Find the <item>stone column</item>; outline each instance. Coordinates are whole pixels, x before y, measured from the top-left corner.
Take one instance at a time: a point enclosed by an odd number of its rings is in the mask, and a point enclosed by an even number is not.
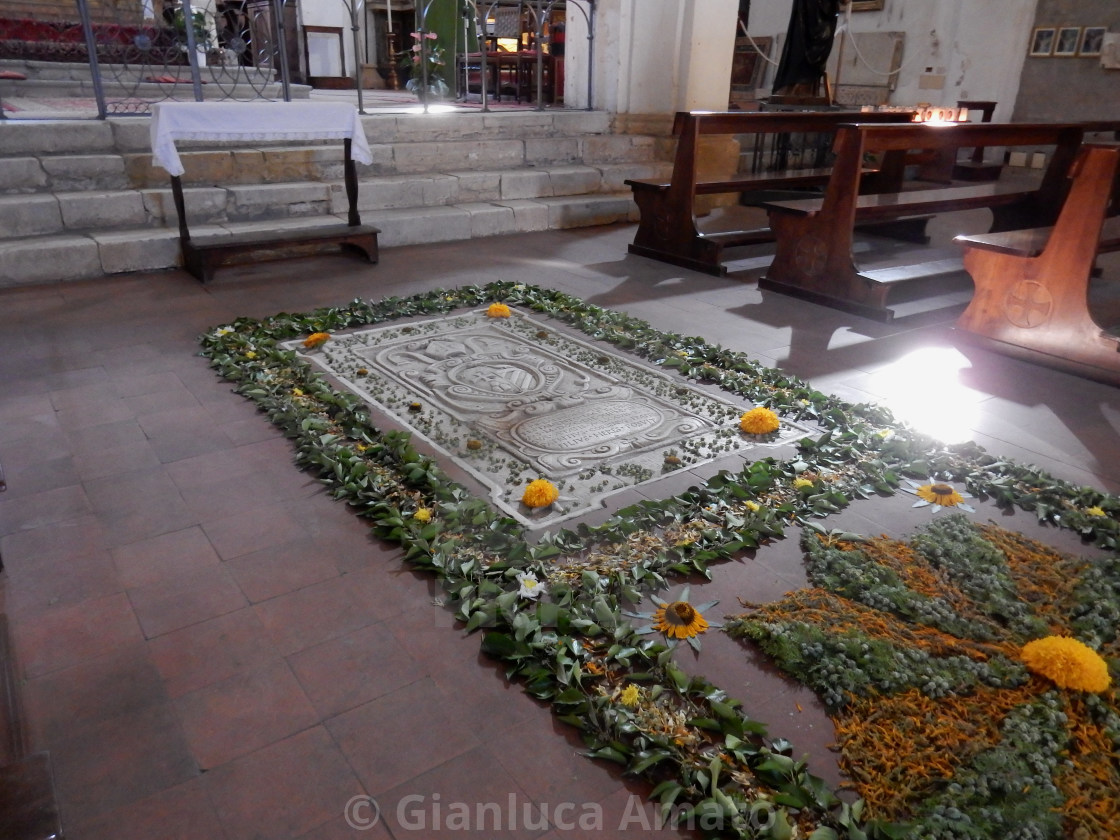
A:
[[[596,0],[595,8],[594,85],[593,105],[598,109],[633,115],[670,115],[679,110],[724,110],[728,107],[732,58],[736,34],[738,0]],[[566,30],[566,71],[565,104],[583,108],[587,103],[587,25],[582,13],[569,9]]]

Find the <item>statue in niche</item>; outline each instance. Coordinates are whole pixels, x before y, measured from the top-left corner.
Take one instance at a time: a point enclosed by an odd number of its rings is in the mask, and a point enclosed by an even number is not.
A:
[[[788,29],[771,92],[776,96],[802,98],[818,97],[824,76],[836,29],[841,0],[794,0]]]

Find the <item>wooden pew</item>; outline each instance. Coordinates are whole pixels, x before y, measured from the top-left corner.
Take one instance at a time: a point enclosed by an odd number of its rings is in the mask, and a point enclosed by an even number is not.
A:
[[[628,252],[716,275],[726,274],[722,253],[725,247],[773,241],[769,228],[741,229],[704,233],[697,224],[696,196],[741,193],[740,203],[747,204],[824,186],[829,179],[829,150],[835,126],[857,119],[875,123],[909,122],[913,115],[909,112],[857,114],[849,111],[777,112],[677,112],[672,133],[677,138],[671,180],[629,179],[624,182],[631,187],[641,218]],[[699,171],[701,138],[719,135],[740,137],[745,141],[739,159],[748,158],[746,169],[713,177],[702,176]],[[799,154],[792,141],[803,142],[808,154]]]
[[[1106,333],[1090,314],[1088,303],[1089,283],[1098,253],[1120,250],[1120,217],[1110,205],[1112,188],[1120,160],[1120,146],[1087,144],[1071,171],[1073,182],[1055,226],[954,238],[964,249],[964,265],[974,280],[975,290],[971,303],[957,321],[956,328],[962,338],[990,349],[1120,386],[1120,336]]]
[[[1081,143],[1084,128],[1075,124],[1022,124],[968,123],[938,126],[921,124],[893,125],[850,124],[836,128],[832,174],[822,198],[764,202],[776,240],[775,258],[759,284],[762,289],[786,293],[878,320],[890,320],[894,313],[887,306],[888,293],[902,283],[961,270],[959,261],[942,259],[874,272],[860,270],[852,253],[856,226],[906,222],[939,213],[986,208],[993,213],[992,232],[1053,224],[1068,187],[1066,175]],[[906,189],[895,192],[865,189],[867,156],[880,156],[880,168],[872,177],[898,183],[900,169],[922,149],[934,154],[945,148],[977,147],[1051,147],[1050,163],[1039,180],[1007,179],[979,184]]]

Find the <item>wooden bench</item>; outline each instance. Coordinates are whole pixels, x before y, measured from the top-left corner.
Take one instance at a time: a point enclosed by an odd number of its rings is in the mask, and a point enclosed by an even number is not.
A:
[[[764,203],[776,241],[775,258],[759,284],[761,289],[782,292],[871,318],[889,321],[895,313],[886,306],[889,291],[907,282],[962,270],[959,260],[944,258],[872,272],[861,270],[853,254],[855,228],[872,223],[901,225],[939,213],[988,208],[993,216],[992,232],[1053,224],[1068,189],[1067,174],[1080,146],[1084,128],[1075,124],[1021,124],[967,123],[939,126],[918,124],[892,125],[852,124],[836,128],[832,174],[822,198]],[[888,183],[901,181],[901,170],[922,150],[936,156],[944,149],[972,148],[980,146],[1051,148],[1050,163],[1040,178],[1005,179],[981,184],[922,187],[912,184],[897,192],[869,191],[863,188],[868,156],[879,156],[881,163],[875,177]]]
[[[204,283],[210,281],[217,267],[247,253],[278,252],[310,246],[337,245],[374,263],[378,262],[377,228],[362,224],[357,207],[358,182],[353,152],[355,142],[360,142],[365,163],[373,161],[354,107],[328,103],[255,102],[167,102],[154,104],[151,130],[153,162],[171,173],[172,194],[178,220],[180,242],[185,269]],[[188,225],[181,176],[185,171],[174,144],[178,139],[226,141],[305,139],[343,139],[344,184],[348,202],[347,223],[306,225],[298,229],[282,228],[235,235],[192,236]]]
[[[961,235],[954,239],[964,247],[964,264],[976,287],[971,302],[955,324],[960,336],[983,347],[1120,386],[1120,336],[1104,332],[1089,310],[1089,283],[1098,254],[1120,250],[1120,216],[1107,216],[1118,209],[1109,205],[1120,158],[1120,146],[1087,144],[1071,171],[1073,182],[1055,226],[982,235]]]
[[[835,126],[858,119],[870,122],[900,123],[912,119],[911,112],[857,114],[851,111],[777,112],[678,112],[673,127],[676,144],[671,180],[629,179],[624,182],[631,187],[641,218],[628,252],[716,275],[726,274],[722,252],[727,247],[774,241],[767,226],[703,232],[697,222],[696,196],[735,193],[740,194],[739,204],[755,204],[768,198],[793,197],[808,189],[819,191],[828,182],[830,149]],[[710,176],[700,174],[701,138],[719,135],[742,137],[740,160],[746,159],[746,170]]]

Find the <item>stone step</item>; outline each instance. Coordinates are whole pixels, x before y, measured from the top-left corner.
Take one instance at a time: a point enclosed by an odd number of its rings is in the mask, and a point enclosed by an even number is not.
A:
[[[380,228],[379,243],[382,248],[406,245],[460,240],[498,235],[636,221],[636,208],[629,192],[549,197],[376,210],[362,213],[362,222]],[[0,288],[94,278],[108,274],[166,269],[182,266],[177,229],[162,227],[142,229],[98,231],[0,239]],[[192,235],[207,236],[332,224],[345,220],[345,215],[324,215],[305,218],[191,226]]]
[[[364,214],[377,211],[585,195],[626,193],[625,178],[648,176],[650,165],[642,165],[570,166],[369,177],[359,180],[358,209]],[[15,237],[38,236],[99,230],[166,227],[177,229],[178,220],[169,185],[150,189],[107,189],[45,193],[0,195],[0,242]],[[240,222],[345,214],[348,205],[342,181],[290,181],[279,183],[246,183],[223,187],[185,187],[183,191],[188,224]]]
[[[179,89],[193,91],[192,79],[187,67],[165,68],[149,68],[128,73],[119,78],[103,78],[101,85],[107,103],[121,100],[142,99],[148,101],[159,101],[173,95]],[[55,99],[94,98],[97,92],[92,80],[76,81],[46,78],[0,81],[0,99],[34,98],[39,99]],[[279,83],[253,84],[231,78],[211,77],[204,72],[200,77],[203,99],[250,99],[262,96],[278,99],[282,98],[282,89]],[[291,85],[291,99],[308,99],[312,88],[302,85]]]
[[[437,172],[446,173],[492,172],[589,166],[608,172],[616,170],[628,177],[653,177],[654,170],[648,153],[629,147],[628,155],[599,148],[578,148],[589,145],[587,139],[573,138],[570,150],[565,137],[546,146],[521,140],[406,143],[372,147],[374,163],[356,166],[360,178]],[[0,156],[0,195],[67,191],[162,187],[168,183],[168,172],[153,164],[149,152],[100,153],[14,154]],[[321,181],[342,180],[343,158],[337,145],[329,146],[304,146],[269,149],[253,148],[193,150],[179,153],[186,171],[182,177],[184,185],[220,183],[224,185],[316,180]],[[646,171],[651,175],[630,174]]]
[[[606,163],[649,158],[657,140],[643,135],[612,134],[610,114],[598,111],[554,110],[536,112],[458,112],[447,114],[372,113],[360,117],[370,147],[454,142],[520,140],[526,147],[529,160],[549,158],[542,150],[555,148],[558,143],[572,155],[582,142],[582,153]],[[149,153],[150,149],[150,118],[146,116],[116,116],[103,120],[8,120],[0,124],[3,132],[0,156],[45,156],[63,154]],[[181,144],[180,150],[245,149],[245,143],[223,145],[192,140]],[[260,148],[291,148],[292,143],[254,144]],[[335,141],[309,145],[338,148]]]
[[[64,82],[89,85],[92,77],[90,65],[84,62],[45,61],[41,60],[0,58],[0,70],[18,73],[28,77],[22,81]],[[136,82],[148,76],[168,73],[189,76],[190,70],[187,65],[113,64],[102,61],[99,66],[104,81]],[[248,67],[224,67],[220,64],[200,67],[202,78],[206,79],[215,73],[219,78],[234,72],[242,79],[258,88],[269,85],[275,73],[271,69]],[[75,87],[70,87],[68,95],[74,95]]]
[[[625,179],[669,177],[663,141],[656,133],[616,133],[610,115],[601,112],[559,111],[537,112],[479,112],[444,114],[372,114],[361,118],[374,157],[371,165],[359,164],[358,208],[365,224],[380,228],[380,248],[637,220],[637,212]],[[0,126],[0,287],[54,282],[126,272],[166,269],[181,265],[178,224],[168,173],[150,163],[150,119],[116,117],[103,121],[10,121]],[[184,198],[191,234],[198,237],[333,224],[346,220],[347,203],[339,143],[222,144],[182,143]]]

